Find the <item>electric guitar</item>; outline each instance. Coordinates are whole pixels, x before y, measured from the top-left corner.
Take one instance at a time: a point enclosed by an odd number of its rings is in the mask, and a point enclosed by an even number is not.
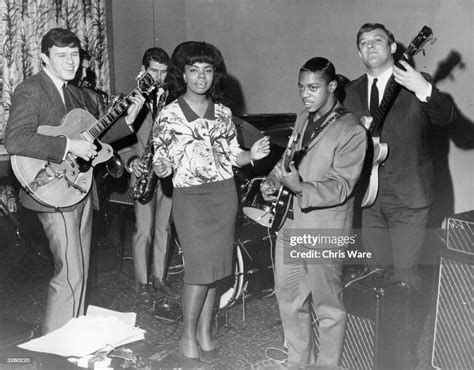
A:
[[[372,160],[369,177],[370,177],[361,202],[361,207],[368,207],[372,205],[377,197],[378,189],[378,171],[380,164],[384,162],[387,158],[389,149],[387,144],[380,141],[380,133],[382,129],[383,122],[400,90],[401,86],[395,81],[392,75],[387,84],[382,102],[373,117],[365,116],[361,118],[361,122],[369,132],[372,138],[373,150],[371,161]],[[404,68],[400,63],[401,60],[408,62],[408,60],[422,50],[424,46],[428,41],[433,40],[433,35],[432,30],[425,25],[422,29],[412,41],[396,64],[398,68]]]
[[[133,103],[131,97],[139,93],[148,94],[155,88],[156,84],[154,79],[150,74],[145,72],[137,77],[137,87],[112,108],[98,121],[88,111],[81,109],[73,109],[65,116],[59,126],[38,126],[37,132],[42,135],[55,136],[65,136],[71,139],[82,139],[94,143],[97,147],[97,156],[87,161],[77,157],[71,153],[67,153],[66,158],[59,164],[44,160],[17,155],[11,156],[11,163],[14,174],[25,189],[36,201],[48,206],[59,208],[72,206],[83,200],[91,188],[93,176],[93,167],[112,158],[113,150],[110,145],[102,143],[98,140],[99,136],[119,118]]]
[[[272,215],[270,228],[277,231],[282,227],[287,217],[293,194],[288,188],[282,185],[279,190],[276,201],[272,204],[271,211],[270,211]],[[290,170],[290,165],[296,152],[296,146],[300,137],[300,133],[298,132],[290,137],[284,156],[283,161],[285,169],[288,173]]]

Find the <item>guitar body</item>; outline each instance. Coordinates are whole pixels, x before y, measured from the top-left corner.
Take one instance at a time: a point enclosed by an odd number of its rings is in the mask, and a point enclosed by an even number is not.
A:
[[[273,217],[270,226],[271,230],[278,231],[282,227],[287,217],[288,212],[293,196],[289,189],[284,186],[281,186],[275,202],[272,206],[271,212]]]
[[[75,205],[85,198],[91,187],[93,176],[93,167],[112,158],[113,150],[111,146],[95,140],[98,150],[98,154],[92,161],[88,162],[87,170],[81,172],[76,157],[69,153],[64,161],[58,164],[43,160],[16,155],[11,156],[11,162],[14,173],[20,183],[34,199],[44,205],[61,208]],[[97,120],[87,111],[80,109],[73,109],[64,118],[60,126],[38,126],[38,133],[49,136],[66,136],[71,139],[84,139],[82,134],[96,124]]]
[[[376,111],[373,117],[362,117],[361,122],[371,135],[373,143],[373,154],[372,158],[366,158],[369,166],[372,159],[372,167],[363,170],[360,183],[361,184],[361,190],[366,192],[362,198],[361,207],[368,207],[373,204],[377,196],[379,184],[378,177],[378,170],[381,163],[386,160],[388,153],[388,145],[380,142],[380,132],[382,132],[383,123],[401,88],[392,75],[387,83],[382,101],[379,107]],[[412,41],[396,64],[400,69],[405,69],[400,62],[402,60],[407,62],[412,57],[422,50],[424,46],[428,41],[433,40],[433,35],[432,30],[425,25],[422,29]],[[370,175],[369,179],[365,178]]]
[[[101,143],[97,138],[133,104],[132,95],[139,93],[146,96],[157,87],[156,82],[153,77],[146,71],[140,73],[137,77],[137,87],[123,99],[119,101],[98,121],[88,112],[82,109],[73,109],[65,116],[59,126],[38,126],[37,132],[42,135],[53,136],[65,136],[71,139],[80,139],[92,142],[97,146],[97,156],[92,160],[87,161],[68,153],[65,160],[58,164],[43,160],[16,155],[11,156],[11,162],[13,171],[20,183],[33,198],[44,205],[59,208],[72,206],[84,199],[91,187],[93,176],[93,167],[100,163],[105,162],[113,156],[113,150],[110,145]]]
[[[270,210],[271,215],[270,228],[275,231],[278,231],[283,225],[287,217],[288,212],[293,195],[290,190],[286,187],[282,185],[279,190],[276,201],[272,204],[271,211]],[[288,172],[290,171],[290,164],[296,152],[296,147],[300,137],[300,133],[298,132],[290,137],[287,148],[284,154],[283,163],[285,167]]]
[[[361,207],[369,207],[374,203],[378,193],[379,184],[378,173],[379,168],[380,164],[384,162],[388,155],[388,144],[380,142],[380,137],[372,137],[373,145],[373,159],[369,182],[366,190],[361,202]]]

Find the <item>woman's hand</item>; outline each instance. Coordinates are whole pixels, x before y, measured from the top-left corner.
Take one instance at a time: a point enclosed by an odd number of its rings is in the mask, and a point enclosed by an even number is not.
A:
[[[258,160],[263,158],[267,156],[270,152],[270,145],[269,138],[270,137],[266,136],[256,141],[252,146],[250,150],[249,156],[251,161]]]
[[[171,175],[172,171],[172,167],[171,162],[168,158],[163,157],[159,157],[155,159],[153,163],[154,167],[154,171],[158,177],[163,178],[167,177],[167,176]]]

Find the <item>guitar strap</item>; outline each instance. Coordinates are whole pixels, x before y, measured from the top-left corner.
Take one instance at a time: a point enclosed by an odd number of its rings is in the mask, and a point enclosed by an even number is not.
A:
[[[338,119],[349,112],[345,107],[338,107],[333,110],[328,116],[322,124],[314,130],[310,138],[310,141],[300,150],[301,154],[298,155],[301,156],[311,149],[315,144],[314,142],[317,137],[322,131],[323,129],[335,120]],[[310,147],[310,144],[314,144],[312,145]]]

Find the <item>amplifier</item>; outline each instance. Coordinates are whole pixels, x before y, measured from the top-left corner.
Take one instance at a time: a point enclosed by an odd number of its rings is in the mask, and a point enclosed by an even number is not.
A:
[[[448,249],[474,255],[474,210],[467,212],[458,214],[450,217],[447,222],[447,247]]]
[[[409,303],[411,290],[408,285],[402,282],[394,282],[375,276],[370,276],[344,289],[344,298],[347,314],[346,334],[341,364],[343,368],[356,370],[385,369],[410,369],[410,324]],[[313,335],[316,353],[319,347],[317,317],[313,326]]]
[[[441,249],[434,334],[432,360],[433,367],[444,369],[474,369],[474,343],[472,331],[472,324],[474,319],[473,306],[474,260],[473,220],[474,212],[470,212],[455,215],[448,219],[446,248]]]

